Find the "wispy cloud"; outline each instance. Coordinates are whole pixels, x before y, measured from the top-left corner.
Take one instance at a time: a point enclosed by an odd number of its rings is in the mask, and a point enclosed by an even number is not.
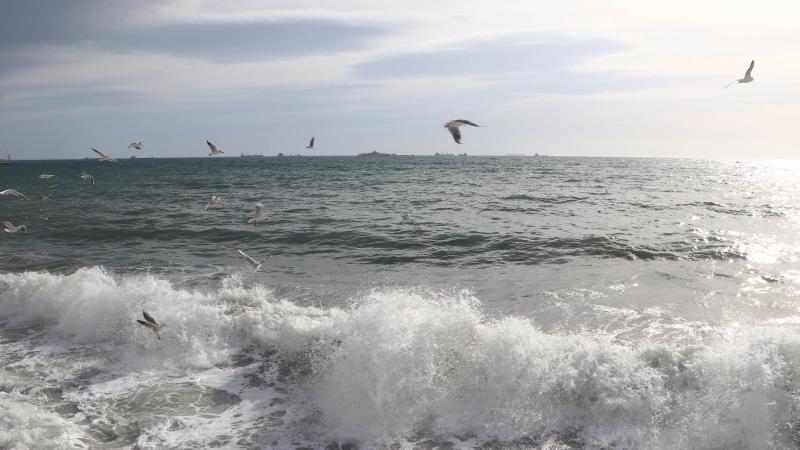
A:
[[[535,72],[550,72],[562,70],[590,58],[625,51],[629,46],[621,42],[604,39],[576,39],[564,36],[539,34],[526,36],[514,35],[486,41],[462,42],[458,47],[379,58],[356,66],[359,75],[369,78],[440,77]]]

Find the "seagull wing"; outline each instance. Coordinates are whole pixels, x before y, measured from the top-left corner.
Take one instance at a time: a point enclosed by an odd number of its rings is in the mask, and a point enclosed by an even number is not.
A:
[[[307,148],[313,148],[315,137],[312,137],[309,144]]]
[[[468,125],[478,127],[480,127],[480,125],[478,125],[470,121],[462,119],[459,119],[452,122],[454,122],[463,125]]]
[[[159,326],[145,321],[139,320],[137,318],[137,322],[153,331],[157,339],[160,340],[160,330]]]
[[[158,324],[155,320],[150,314],[145,311],[143,311],[143,316],[147,322],[148,322],[154,325],[158,325]]]
[[[448,131],[450,132],[456,143],[461,144],[461,134],[459,130],[458,126],[452,125],[447,127]]]
[[[132,143],[128,145],[128,149],[130,149],[135,147],[135,143]]]
[[[745,77],[745,78],[749,78],[751,75],[752,71],[754,67],[754,60],[752,60],[750,65],[746,72]]]
[[[94,148],[91,148],[93,151],[99,155],[100,155],[101,159],[110,159],[109,156],[102,152]]]
[[[724,86],[723,89],[727,89],[730,86],[736,83],[737,83],[738,80],[735,80],[731,82]]]
[[[5,192],[7,192],[11,195],[12,195],[20,197],[30,200],[29,198],[20,192],[14,189],[10,189]]]
[[[237,249],[237,252],[243,256],[247,261],[254,265],[257,265],[258,263],[255,259],[251,257],[242,251]]]
[[[207,144],[209,148],[212,152],[217,152],[218,150],[216,146],[208,141],[207,140]]]
[[[256,271],[260,268],[263,262],[264,261],[257,261],[253,258],[246,254],[242,251],[237,249],[238,252],[252,265],[253,265]]]
[[[9,229],[13,229],[15,226],[10,222],[2,222],[5,228]]]

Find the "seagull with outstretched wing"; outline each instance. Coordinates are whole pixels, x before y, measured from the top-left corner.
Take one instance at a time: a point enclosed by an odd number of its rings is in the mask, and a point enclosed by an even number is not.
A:
[[[752,76],[752,72],[754,68],[754,60],[752,60],[743,78],[733,81],[725,86],[723,88],[727,88],[733,84],[738,83],[749,83],[755,80]]]
[[[0,196],[11,196],[19,198],[23,198],[29,200],[30,200],[28,197],[18,191],[14,189],[5,189],[7,190],[0,191]]]
[[[477,127],[481,127],[481,125],[478,125],[470,121],[462,119],[458,119],[449,121],[442,126],[448,130],[457,144],[462,144],[461,139],[460,127],[466,125]]]
[[[19,231],[27,232],[26,226],[22,224],[20,225],[15,225],[11,222],[2,222],[2,225],[6,228],[3,230],[7,233],[15,233]]]
[[[160,331],[164,328],[168,326],[164,324],[159,324],[150,314],[145,311],[141,311],[145,320],[141,320],[137,319],[138,323],[146,327],[152,331],[157,339],[160,340]]]
[[[107,154],[92,147],[91,149],[97,154],[100,156],[100,161],[114,162],[114,163],[118,162],[117,160],[112,158],[108,155]]]
[[[211,156],[225,153],[225,152],[219,149],[213,144],[209,141],[207,141],[207,144],[209,148],[209,152],[208,156]]]

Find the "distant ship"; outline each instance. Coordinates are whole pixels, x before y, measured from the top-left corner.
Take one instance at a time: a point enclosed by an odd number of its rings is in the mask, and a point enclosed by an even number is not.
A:
[[[10,155],[7,154],[7,159],[0,159],[0,165],[10,165],[12,161]]]
[[[397,156],[394,154],[381,153],[376,151],[371,151],[373,152],[359,154],[358,156],[363,157],[376,157],[393,156]]]

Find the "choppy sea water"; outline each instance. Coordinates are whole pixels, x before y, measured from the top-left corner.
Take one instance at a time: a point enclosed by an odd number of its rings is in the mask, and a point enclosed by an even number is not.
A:
[[[28,233],[0,234],[0,448],[405,448],[409,449],[646,448],[798,448],[800,433],[800,163],[783,161],[725,161],[528,157],[355,157],[347,158],[229,158],[125,160],[118,165],[88,161],[19,162],[0,169],[0,189],[14,187],[32,198],[28,201],[0,196],[0,220],[27,224]],[[159,341],[135,322],[143,309],[168,325]],[[255,226],[246,225],[257,201],[264,203],[268,220]],[[266,262],[257,273],[245,264],[236,248]],[[222,196],[223,208],[203,211],[211,194]],[[82,169],[97,177],[94,186],[77,177]],[[414,215],[415,224],[400,224],[403,211]],[[42,172],[57,175],[47,182],[37,178]]]

